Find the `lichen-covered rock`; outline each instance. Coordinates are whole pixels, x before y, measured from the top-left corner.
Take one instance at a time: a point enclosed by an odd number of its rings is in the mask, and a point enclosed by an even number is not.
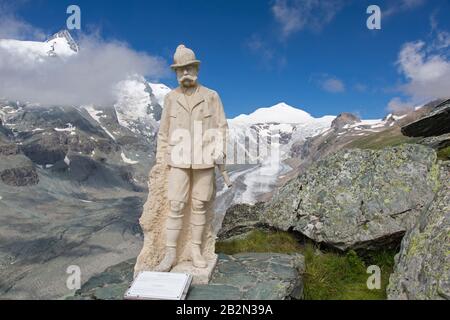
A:
[[[434,149],[441,149],[450,146],[450,133],[448,133],[443,135],[437,136],[427,137],[420,140],[419,143],[430,147]]]
[[[253,230],[254,229],[263,227],[261,223],[261,215],[264,209],[264,203],[261,202],[254,205],[246,204],[238,204],[234,205],[227,210],[224,218],[222,224],[222,226],[218,233],[218,240],[229,240],[236,236],[239,236]]]
[[[450,183],[450,161],[443,166],[441,175],[442,187],[430,207],[422,213],[414,227],[408,231],[402,241],[400,253],[396,257],[396,263],[394,271],[390,278],[390,282],[387,293],[389,299],[450,299]]]
[[[369,150],[351,149],[339,152],[311,166],[308,171],[291,181],[279,190],[262,215],[262,222],[282,230],[295,230],[318,242],[325,243],[340,249],[376,248],[394,242],[398,242],[408,228],[414,223],[416,218],[432,201],[439,185],[439,170],[436,161],[436,153],[430,148],[421,145],[407,144],[401,146],[377,150]]]
[[[121,300],[133,279],[133,268],[136,261],[135,258],[110,267],[101,273],[92,277],[85,283],[84,283],[80,289],[76,291],[74,297],[66,297],[66,299],[83,300]]]
[[[243,253],[230,256],[221,254],[209,285],[194,285],[190,288],[187,298],[189,300],[272,300],[303,299],[303,274],[305,270],[304,256],[298,254],[292,255],[272,253]],[[133,279],[133,267],[135,260],[133,259],[109,268],[102,273],[89,279],[73,296],[65,299],[87,299],[110,300],[121,300]]]
[[[304,257],[299,254],[293,255],[270,253],[242,253],[231,256],[220,255],[218,264],[213,275],[211,282],[207,285],[194,286],[190,291],[188,297],[189,300],[278,300],[299,299],[303,299],[303,274],[305,271],[305,266]]]

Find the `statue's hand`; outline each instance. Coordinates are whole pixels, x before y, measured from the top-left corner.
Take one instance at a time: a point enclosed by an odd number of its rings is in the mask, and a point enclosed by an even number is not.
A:
[[[226,161],[225,160],[226,158],[224,153],[222,152],[219,153],[221,154],[216,154],[214,158],[214,162],[216,165],[220,165],[225,164]]]

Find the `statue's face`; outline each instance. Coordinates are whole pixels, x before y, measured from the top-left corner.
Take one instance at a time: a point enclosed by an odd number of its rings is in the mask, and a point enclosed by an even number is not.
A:
[[[198,72],[199,70],[197,65],[188,65],[186,66],[177,68],[176,71],[177,78],[180,85],[181,86],[187,88],[195,86],[197,83],[198,76]]]

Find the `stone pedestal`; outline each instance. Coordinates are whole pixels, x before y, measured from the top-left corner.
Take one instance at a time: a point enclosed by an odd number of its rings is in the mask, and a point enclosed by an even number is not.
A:
[[[303,275],[305,271],[304,257],[299,254],[292,255],[271,253],[242,253],[231,256],[220,254],[216,267],[211,264],[205,269],[193,268],[190,262],[179,264],[174,271],[191,273],[198,281],[207,279],[210,270],[214,270],[209,284],[192,284],[186,300],[272,300],[301,299],[303,295]],[[68,299],[122,299],[133,278],[133,266],[136,260],[131,260],[109,268],[102,273],[89,279],[76,294]]]
[[[172,268],[171,272],[180,273],[187,273],[193,276],[193,280],[192,284],[197,285],[208,284],[210,280],[215,268],[217,264],[218,259],[217,255],[215,255],[208,260],[207,259],[208,265],[206,268],[196,268],[193,266],[191,261],[187,261],[179,263],[179,264]]]

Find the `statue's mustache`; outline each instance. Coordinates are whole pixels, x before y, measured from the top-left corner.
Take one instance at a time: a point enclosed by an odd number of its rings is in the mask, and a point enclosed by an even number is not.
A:
[[[197,81],[197,77],[195,76],[189,75],[186,75],[182,76],[179,80],[179,82],[183,82],[187,80],[192,82],[196,82]]]

